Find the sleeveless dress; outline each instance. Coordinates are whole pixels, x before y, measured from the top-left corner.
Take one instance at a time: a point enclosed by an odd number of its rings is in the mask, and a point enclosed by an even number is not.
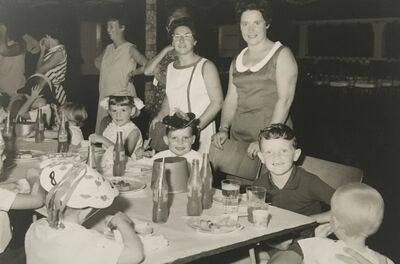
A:
[[[232,80],[237,89],[238,99],[238,103],[235,115],[231,125],[230,138],[234,140],[249,143],[258,140],[259,131],[270,124],[275,105],[278,99],[276,77],[276,65],[278,56],[283,47],[280,42],[276,42],[268,54],[258,63],[252,67],[248,68],[243,65],[243,56],[248,48],[243,49],[233,62],[233,66]]]
[[[201,116],[211,102],[208,94],[203,76],[203,65],[208,60],[202,57],[199,61],[191,65],[182,67],[176,67],[173,62],[169,64],[167,70],[166,89],[166,93],[168,97],[170,111],[170,115],[174,113],[177,108],[184,112],[189,112],[188,97],[188,85],[194,66],[195,68],[190,86],[189,99],[191,108],[190,111],[194,113],[197,118]],[[201,131],[200,138],[200,143],[198,151],[202,153],[208,153],[211,141],[211,136],[216,132],[215,122],[213,121]]]
[[[139,147],[143,146],[143,140],[142,135],[140,130],[133,122],[129,122],[121,126],[116,125],[115,123],[111,121],[107,126],[102,134],[105,137],[115,144],[116,142],[117,136],[117,132],[122,131],[123,142],[126,142],[126,140],[129,134],[134,130],[138,132],[140,136],[134,149],[135,152]]]
[[[67,98],[66,99],[66,94],[62,83],[65,79],[67,68],[67,56],[64,45],[57,45],[49,50],[43,57],[43,61],[47,61],[54,53],[58,52],[62,52],[64,59],[56,65],[50,69],[44,74],[51,83],[51,90],[58,103],[61,105],[65,103]]]
[[[120,94],[123,92],[133,95],[135,90],[135,88],[131,81],[128,84],[128,76],[130,72],[136,69],[137,62],[131,57],[130,52],[131,47],[136,45],[129,42],[126,42],[115,48],[113,42],[106,47],[101,63],[99,86],[99,102],[101,102],[105,97],[116,94]],[[98,108],[96,126],[96,132],[99,132],[100,123],[104,117],[108,116],[108,112],[99,105]]]

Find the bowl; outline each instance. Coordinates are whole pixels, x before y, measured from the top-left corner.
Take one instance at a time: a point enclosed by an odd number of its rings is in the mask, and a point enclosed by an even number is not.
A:
[[[168,185],[168,192],[173,194],[178,193],[187,192],[187,183],[189,176],[189,172],[188,163],[186,158],[180,157],[166,157],[165,160],[165,173],[164,175]],[[154,160],[153,167],[151,184],[152,188],[155,181],[156,181],[161,169],[163,158],[159,158]]]
[[[15,126],[15,131],[16,137],[25,137],[29,135],[33,130],[34,132],[35,126],[35,122],[26,122],[24,123],[16,123]]]

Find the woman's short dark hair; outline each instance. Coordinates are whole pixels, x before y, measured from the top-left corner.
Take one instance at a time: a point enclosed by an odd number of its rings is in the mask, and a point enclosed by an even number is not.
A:
[[[268,0],[242,0],[238,1],[235,8],[236,12],[236,18],[239,23],[243,12],[250,10],[256,10],[260,12],[265,20],[268,26],[271,22],[271,17],[272,13],[271,4]]]
[[[196,34],[197,34],[194,22],[191,18],[187,17],[182,17],[184,18],[177,19],[172,22],[170,28],[170,33],[173,34],[176,28],[181,26],[185,26],[189,28],[190,29],[194,39],[196,40]]]

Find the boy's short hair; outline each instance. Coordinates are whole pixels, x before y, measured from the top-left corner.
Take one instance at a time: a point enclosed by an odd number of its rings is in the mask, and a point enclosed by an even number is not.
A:
[[[297,140],[293,131],[290,127],[286,125],[281,123],[276,123],[278,124],[273,124],[261,130],[259,134],[259,142],[261,143],[262,139],[267,139],[265,140],[274,139],[283,139],[292,141],[292,144],[295,149],[298,147]]]
[[[83,104],[71,102],[66,103],[60,107],[60,111],[64,112],[64,114],[67,120],[75,122],[77,126],[81,126],[88,116],[85,106]]]
[[[111,16],[107,17],[106,22],[113,21],[118,21],[119,25],[121,26],[128,27],[129,23],[129,19],[128,19],[127,15],[121,14],[116,14],[114,15],[109,15]]]
[[[167,116],[163,118],[163,123],[166,127],[166,135],[173,131],[186,128],[186,127],[190,127],[192,132],[192,135],[197,135],[198,131],[199,119],[196,119],[196,118],[195,114],[191,113],[176,112],[171,116]]]
[[[135,107],[134,99],[133,96],[121,96],[111,95],[113,96],[109,96],[109,100],[108,102],[109,106],[114,105],[124,106],[128,106]]]
[[[331,199],[331,208],[332,214],[340,225],[344,228],[346,235],[353,236],[359,236],[368,237],[377,231],[383,220],[384,208],[384,202],[382,197],[378,191],[371,187],[363,183],[349,183],[338,188],[335,192]]]

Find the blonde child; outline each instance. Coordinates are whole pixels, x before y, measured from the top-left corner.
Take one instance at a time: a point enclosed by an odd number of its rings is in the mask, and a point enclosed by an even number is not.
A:
[[[42,264],[46,263],[57,264],[108,264],[139,263],[144,259],[143,246],[140,239],[135,232],[132,220],[122,213],[115,214],[109,222],[108,226],[116,229],[121,233],[122,242],[111,239],[95,230],[87,229],[81,225],[91,216],[100,209],[105,208],[111,205],[118,192],[109,181],[96,171],[81,163],[69,163],[62,161],[49,160],[41,164],[43,168],[40,178],[41,185],[47,191],[46,204],[48,216],[33,223],[28,230],[25,239],[25,247],[28,264]]]
[[[107,149],[116,143],[117,136],[117,132],[122,131],[126,154],[130,157],[135,151],[139,151],[143,144],[142,134],[138,127],[130,119],[139,114],[139,110],[144,107],[141,99],[125,95],[114,95],[106,98],[106,102],[102,102],[103,107],[107,108],[109,115],[110,116],[105,118],[101,121],[100,130],[101,134],[93,134],[89,137],[92,143],[100,143]]]
[[[75,147],[79,147],[84,138],[80,127],[81,127],[88,116],[85,106],[79,103],[67,102],[59,108],[58,121],[59,123],[62,114],[64,114],[66,122],[69,122],[67,127],[69,131],[71,145]],[[46,130],[45,135],[46,138],[57,138],[58,131]]]
[[[158,158],[169,157],[175,157],[177,156],[186,158],[190,165],[193,159],[197,159],[201,162],[202,158],[202,154],[194,150],[192,150],[192,146],[196,140],[196,136],[198,129],[199,121],[193,113],[176,112],[173,116],[167,116],[163,118],[163,123],[166,127],[166,134],[163,138],[165,143],[169,149],[158,153],[153,157],[153,160]]]
[[[350,183],[338,188],[331,199],[331,212],[330,227],[339,240],[334,240],[318,237],[304,239],[300,240],[286,251],[279,252],[273,256],[268,263],[272,264],[285,263],[299,263],[310,264],[317,263],[321,264],[342,263],[383,263],[394,264],[391,260],[370,249],[366,245],[366,239],[377,231],[383,220],[384,206],[384,202],[378,191],[368,185],[361,183]]]

